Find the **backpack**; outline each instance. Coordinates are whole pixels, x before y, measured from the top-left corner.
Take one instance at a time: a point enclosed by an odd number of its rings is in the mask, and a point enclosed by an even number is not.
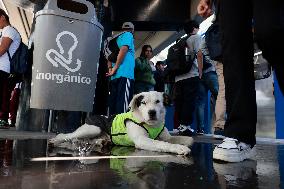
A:
[[[117,43],[117,38],[124,33],[126,32],[122,32],[120,33],[119,33],[115,35],[108,37],[104,42],[104,47],[103,51],[105,58],[111,62],[115,63],[116,62],[119,51],[120,50]]]
[[[167,64],[166,70],[166,74],[170,76],[165,76],[168,77],[173,78],[173,77],[187,73],[190,71],[193,64],[193,60],[194,60],[190,55],[186,54],[187,49],[188,50],[186,42],[186,40],[190,37],[188,36],[181,39],[175,44],[169,48],[166,62]]]
[[[7,52],[9,57],[10,63],[10,73],[13,74],[22,74],[26,73],[28,65],[27,63],[28,55],[28,48],[21,40],[21,42],[18,48],[12,58],[9,52],[9,49]]]
[[[205,40],[209,53],[210,59],[213,60],[222,62],[221,61],[222,57],[222,53],[221,36],[220,27],[218,23],[219,22],[213,22],[213,23],[208,29],[205,34]]]

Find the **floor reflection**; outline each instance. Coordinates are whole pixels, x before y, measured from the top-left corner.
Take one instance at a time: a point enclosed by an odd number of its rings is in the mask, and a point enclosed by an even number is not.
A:
[[[272,74],[269,78],[260,80],[256,80],[255,84],[256,92],[257,112],[257,118],[256,135],[259,137],[275,138],[275,128],[275,101],[273,93],[273,79]]]
[[[30,161],[31,158],[52,156],[69,157],[76,155],[74,152],[61,149],[49,149],[46,140],[0,140],[0,161],[1,165],[0,180],[0,188],[27,188],[31,189],[46,188],[66,188],[70,189],[77,188],[98,188],[102,189],[119,188],[148,189],[171,189],[194,188],[203,189],[256,188],[265,188],[274,189],[283,187],[284,153],[284,146],[260,145],[256,146],[257,155],[254,160],[249,160],[239,163],[231,163],[217,162],[212,160],[212,151],[215,146],[211,143],[195,143],[192,149],[192,155],[188,157],[180,156],[169,154],[145,151],[127,147],[114,147],[108,151],[91,152],[88,156],[92,156],[101,157],[105,155],[120,156],[135,156],[135,158],[123,158],[62,161],[44,161],[38,162]]]

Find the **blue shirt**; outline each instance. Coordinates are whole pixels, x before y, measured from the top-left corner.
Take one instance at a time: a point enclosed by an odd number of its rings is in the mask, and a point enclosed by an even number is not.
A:
[[[134,74],[135,60],[135,56],[134,41],[133,34],[130,32],[125,32],[117,38],[117,43],[119,48],[121,48],[123,46],[128,46],[128,51],[125,56],[116,73],[116,74],[111,77],[112,80],[115,79],[122,77],[128,78],[130,79],[134,79]],[[115,64],[116,63],[113,63],[113,67]]]

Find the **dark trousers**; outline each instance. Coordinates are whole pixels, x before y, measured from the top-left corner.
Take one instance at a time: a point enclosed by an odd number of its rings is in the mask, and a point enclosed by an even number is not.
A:
[[[8,80],[9,75],[8,73],[1,71],[0,72],[0,119],[7,121],[8,121],[9,113],[9,104],[10,96],[11,92],[9,84],[9,78]]]
[[[16,122],[17,112],[19,105],[19,99],[21,91],[21,89],[19,88],[14,88],[12,91],[10,100],[9,109],[11,124],[14,125],[15,125]]]
[[[198,77],[194,77],[192,78],[186,79],[176,82],[174,88],[174,95],[175,115],[177,116],[178,124],[186,125],[187,126],[192,125],[193,121],[193,118],[195,110],[196,102],[198,87],[199,82],[200,82]]]
[[[129,104],[133,97],[134,87],[134,80],[133,80],[126,78],[122,77],[110,81],[110,86],[109,105],[109,115],[112,115],[127,112]]]
[[[283,0],[220,0],[220,22],[223,35],[222,46],[223,44],[223,55],[224,73],[227,113],[227,118],[225,126],[225,136],[235,138],[243,142],[254,145],[256,141],[255,139],[257,116],[255,85],[253,63],[253,47],[252,20],[254,14],[254,19],[256,38],[265,58],[271,63],[276,70],[277,77],[280,87],[283,93],[283,71],[283,55],[281,59],[280,49],[276,48],[277,44],[283,45],[283,18]]]

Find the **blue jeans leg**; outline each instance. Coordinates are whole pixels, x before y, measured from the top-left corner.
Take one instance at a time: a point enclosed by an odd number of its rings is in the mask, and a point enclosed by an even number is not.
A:
[[[203,82],[199,82],[198,89],[196,104],[196,113],[197,125],[197,129],[204,129],[204,121],[205,107],[207,91],[206,87]]]
[[[214,111],[215,104],[217,97],[219,88],[218,81],[218,77],[216,73],[217,72],[209,72],[203,74],[202,79],[200,83],[198,88],[197,107],[197,112],[196,116],[197,122],[197,128],[200,129],[204,129],[205,123],[204,119],[205,115],[205,110],[207,95],[209,89],[214,98],[212,106],[214,108],[212,108]]]

